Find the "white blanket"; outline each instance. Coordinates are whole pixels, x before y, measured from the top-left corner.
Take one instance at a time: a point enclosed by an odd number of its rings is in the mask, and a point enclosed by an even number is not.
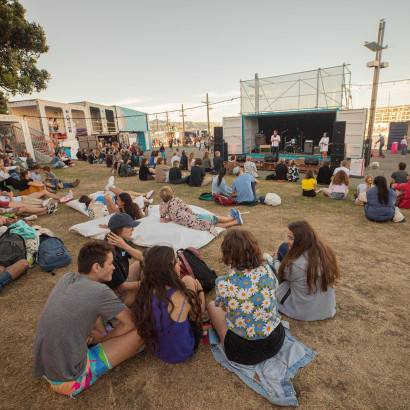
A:
[[[140,224],[133,230],[132,242],[136,245],[146,247],[150,247],[156,245],[165,245],[173,247],[176,250],[190,246],[198,249],[206,245],[214,239],[213,235],[206,231],[201,231],[185,227],[172,222],[168,223],[161,223],[159,213],[159,204],[149,208],[149,216],[139,220]],[[108,224],[111,215],[102,218],[89,221],[72,226],[69,231],[75,232],[88,238],[99,239],[103,239],[108,232],[108,229],[99,228],[98,224]],[[191,206],[193,212],[200,214],[213,214],[202,208],[195,206]],[[225,229],[222,228],[216,228],[218,234]]]

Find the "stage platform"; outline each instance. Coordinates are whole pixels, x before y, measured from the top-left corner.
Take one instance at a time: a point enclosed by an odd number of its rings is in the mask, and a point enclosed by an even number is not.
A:
[[[323,162],[323,157],[320,155],[301,154],[297,153],[291,153],[287,154],[279,153],[279,158],[283,157],[286,159],[290,160],[294,159],[295,160],[299,159],[312,158],[317,158],[319,162]],[[244,155],[249,156],[253,159],[258,160],[263,160],[266,154],[267,153],[252,153],[250,154],[246,154]],[[329,162],[331,161],[331,157],[329,156],[328,155],[327,160]]]

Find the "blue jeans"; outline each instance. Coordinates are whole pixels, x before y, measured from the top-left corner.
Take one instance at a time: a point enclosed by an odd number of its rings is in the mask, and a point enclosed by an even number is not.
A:
[[[406,154],[407,156],[407,150],[408,146],[407,145],[403,145],[405,146],[401,148],[401,155],[405,156]]]

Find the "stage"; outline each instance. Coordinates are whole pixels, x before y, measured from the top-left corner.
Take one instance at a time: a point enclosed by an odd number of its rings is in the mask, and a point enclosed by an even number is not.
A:
[[[287,160],[293,160],[309,158],[317,158],[319,162],[323,162],[323,157],[320,155],[301,154],[299,153],[279,153],[279,158],[283,157]],[[258,160],[264,159],[264,158],[267,153],[252,153],[250,154],[246,154],[244,155],[249,156],[253,159]],[[329,155],[326,160],[330,162],[331,158]]]

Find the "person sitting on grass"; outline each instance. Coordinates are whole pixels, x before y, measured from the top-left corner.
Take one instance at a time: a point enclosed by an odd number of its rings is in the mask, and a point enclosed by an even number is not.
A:
[[[128,214],[117,213],[112,215],[108,223],[108,228],[111,232],[106,235],[105,240],[114,246],[115,250],[113,254],[114,258],[113,262],[115,269],[112,275],[112,279],[106,283],[123,302],[130,308],[135,302],[135,297],[140,284],[141,274],[141,263],[143,260],[143,256],[141,252],[133,247],[131,240],[132,238],[133,229],[140,223],[132,219]],[[128,263],[131,258],[135,260],[132,264]]]
[[[319,168],[317,176],[317,183],[323,185],[330,185],[333,172],[331,168],[330,167],[330,163],[328,162],[324,162],[320,168]]]
[[[115,248],[106,241],[87,241],[78,252],[78,273],[67,273],[57,282],[46,303],[38,323],[34,343],[34,377],[43,377],[55,392],[69,396],[73,396],[90,387],[106,372],[132,356],[140,349],[143,343],[135,326],[133,314],[105,283],[111,281],[115,267],[113,263]],[[118,323],[113,330],[107,332],[103,322],[115,318]]]
[[[195,161],[195,165],[191,167],[191,172],[189,182],[189,186],[192,187],[197,187],[209,185],[209,184],[213,182],[211,177],[206,177],[205,179],[205,171],[203,167],[202,168],[203,163],[202,159],[198,158]]]
[[[280,351],[285,339],[285,331],[279,316],[277,297],[278,282],[269,264],[263,261],[261,250],[254,235],[250,231],[234,229],[226,233],[221,246],[222,254],[222,260],[228,268],[228,274],[220,276],[216,279],[216,300],[207,304],[210,320],[218,335],[226,356],[231,361],[245,365],[255,365],[274,356]]]
[[[310,197],[314,197],[323,190],[321,189],[317,189],[317,181],[314,177],[314,175],[313,170],[309,169],[306,173],[305,177],[302,181],[302,195],[305,196]]]
[[[225,180],[224,178],[226,174],[226,168],[222,167],[223,168],[220,168],[218,176],[213,178],[212,187],[212,194],[228,196],[226,197],[232,197],[232,188],[231,188],[227,185]]]
[[[33,157],[32,159],[32,155],[29,153],[27,153],[26,162],[27,167],[30,171],[32,169],[35,163]]]
[[[6,266],[0,266],[0,294],[4,287],[19,277],[26,272],[29,267],[29,262],[25,259],[21,259],[13,264]],[[5,226],[6,224],[7,218],[0,216],[0,226]]]
[[[46,190],[52,193],[54,193],[55,189],[55,187],[46,179],[45,183],[44,181],[43,183],[41,175],[40,173],[41,169],[40,165],[36,164],[33,167],[31,172],[30,175],[33,182],[37,182],[44,185]]]
[[[188,170],[191,171],[191,169],[194,165],[195,167],[195,157],[194,153],[191,152],[189,155],[188,162]]]
[[[233,173],[237,178],[233,181],[232,186],[232,195],[236,200],[239,204],[246,205],[253,204],[256,199],[256,186],[259,182],[255,178],[250,175],[245,175],[243,169],[239,166],[233,169]]]
[[[392,188],[397,191],[401,191],[397,197],[398,201],[398,205],[397,206],[401,208],[410,209],[410,172],[407,176],[407,181],[406,183],[398,184],[394,184]]]
[[[287,234],[287,241],[281,244],[276,255],[275,253],[271,256],[278,259],[273,265],[280,283],[278,290],[278,307],[280,312],[293,319],[309,321],[323,320],[334,316],[336,312],[336,305],[334,287],[341,275],[339,266],[334,250],[320,239],[317,233],[307,221],[302,220],[289,224]]]
[[[167,173],[170,169],[171,168],[164,164],[164,158],[160,157],[158,157],[156,164],[155,170],[155,174],[156,176],[155,181],[158,183],[165,183],[167,178]]]
[[[237,159],[236,155],[232,155],[230,160],[228,162],[226,166],[227,174],[230,175],[234,175],[233,170],[238,167],[240,167],[240,165],[237,161]],[[215,164],[215,161],[214,162]]]
[[[296,165],[296,164],[295,160],[291,160],[289,163],[289,167],[287,170],[287,180],[290,182],[298,182],[300,178],[299,175],[299,169]]]
[[[136,324],[140,335],[147,344],[154,355],[167,363],[180,363],[184,362],[194,355],[202,336],[202,318],[205,308],[205,301],[204,292],[200,283],[189,275],[180,278],[180,262],[173,249],[167,246],[154,246],[148,250],[144,260],[141,284],[137,293],[135,307]]]
[[[49,166],[45,166],[44,165],[43,170],[46,174],[45,175],[45,180],[49,182],[50,185],[55,189],[75,188],[80,184],[80,180],[76,179],[73,183],[65,182],[61,181],[63,180],[58,179],[54,172],[52,172]]]
[[[350,176],[350,174],[349,161],[345,159],[346,160],[342,160],[339,167],[338,167],[334,170],[333,175],[334,175],[338,174],[336,173],[342,170],[343,171],[348,175],[346,176]]]
[[[169,169],[169,183],[172,184],[182,184],[187,182],[188,176],[183,177],[182,174],[179,162],[178,161],[174,161],[173,163],[173,167]]]
[[[213,169],[210,157],[209,156],[209,151],[206,151],[203,156],[202,161],[203,159],[203,165],[202,165],[206,173],[207,172],[211,172]]]
[[[189,228],[204,231],[209,231],[212,235],[217,236],[216,227],[228,228],[237,225],[242,225],[243,222],[239,212],[232,209],[231,214],[235,216],[226,217],[209,214],[204,215],[200,214],[195,214],[187,204],[179,198],[174,196],[174,191],[168,186],[160,188],[159,195],[163,202],[160,205],[160,219],[161,223],[166,223],[173,222]]]
[[[180,166],[181,170],[188,170],[188,158],[184,149],[182,152],[182,153],[180,161]]]
[[[224,161],[221,155],[220,151],[215,151],[215,153],[213,161],[214,168],[211,174],[218,174],[220,169],[224,166]]]
[[[93,149],[92,148],[88,156],[88,162],[91,164],[97,164],[98,162],[98,156],[96,154],[95,150]]]
[[[287,175],[288,169],[286,165],[286,161],[284,157],[281,157],[276,164],[275,171],[271,174],[266,177],[266,180],[287,181]]]
[[[344,170],[340,170],[333,176],[332,181],[328,189],[326,188],[323,189],[323,194],[331,199],[342,200],[347,198],[348,188],[350,184],[350,180],[348,176]]]
[[[61,156],[61,152],[57,151],[52,161],[52,167],[55,168],[68,168],[67,164],[66,166],[63,160]]]
[[[397,195],[395,191],[387,186],[386,178],[382,176],[377,176],[374,180],[374,187],[371,188],[358,198],[366,202],[364,209],[365,215],[369,220],[377,222],[392,221],[395,213],[395,204]]]
[[[371,174],[367,174],[364,179],[364,183],[362,183],[357,186],[357,190],[355,196],[354,194],[355,200],[355,205],[360,206],[364,206],[364,202],[359,199],[360,194],[367,191],[371,188],[373,187],[373,177]]]
[[[139,171],[139,178],[142,182],[143,181],[155,180],[155,170],[152,168],[148,168],[147,164],[148,160],[145,158],[144,158],[141,163]]]
[[[43,200],[26,196],[14,198],[12,192],[4,191],[0,191],[0,214],[13,214],[21,216],[39,215],[50,214],[55,213],[57,209],[57,204],[51,204],[52,199]]]
[[[398,171],[393,172],[391,176],[392,180],[390,186],[394,184],[403,184],[407,182],[407,178],[408,174],[405,170],[407,165],[403,162],[398,163]]]
[[[250,156],[248,156],[246,157],[246,161],[244,164],[244,174],[248,174],[254,177],[254,178],[258,178],[258,176],[257,169],[255,164]]]

